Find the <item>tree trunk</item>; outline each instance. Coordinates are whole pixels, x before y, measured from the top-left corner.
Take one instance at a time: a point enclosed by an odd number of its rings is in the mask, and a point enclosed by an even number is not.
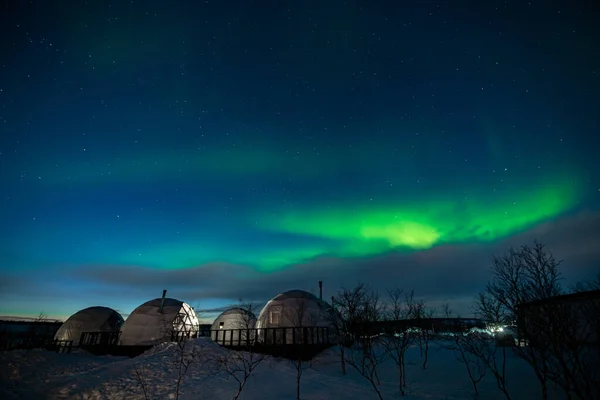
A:
[[[398,380],[400,394],[403,396],[405,395],[403,384],[403,369],[400,365],[398,369],[399,377],[399,382]]]
[[[296,393],[297,395],[296,399],[299,400],[300,400],[300,385],[302,370],[302,362],[299,358],[297,366],[297,389]]]
[[[346,375],[346,370],[345,355],[345,351],[342,344],[341,346],[340,344],[341,365],[343,375]]]
[[[541,388],[542,396],[542,400],[547,400],[548,398],[547,384],[545,381],[541,381]]]
[[[406,381],[405,364],[404,355],[401,355],[400,360],[400,364],[402,379],[401,384],[404,389],[406,386]]]

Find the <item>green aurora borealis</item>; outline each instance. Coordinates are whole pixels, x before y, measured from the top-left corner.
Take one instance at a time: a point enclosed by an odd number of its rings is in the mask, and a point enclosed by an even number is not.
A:
[[[386,202],[370,201],[352,204],[319,204],[315,201],[311,207],[293,206],[278,210],[251,212],[238,222],[238,226],[276,234],[286,234],[310,239],[285,246],[248,248],[242,253],[229,254],[226,246],[215,243],[199,246],[194,243],[167,245],[163,248],[144,249],[139,253],[124,254],[120,261],[170,269],[190,268],[206,262],[216,261],[246,264],[264,272],[274,271],[324,255],[342,257],[362,257],[393,251],[403,252],[425,250],[437,245],[484,242],[499,240],[524,231],[539,223],[552,219],[576,207],[581,196],[581,188],[575,175],[547,178],[543,184],[524,184],[520,190],[500,191],[469,190],[473,195],[456,199],[452,192],[439,194],[404,202],[400,199]]]
[[[325,209],[279,215],[266,223],[266,227],[292,233],[323,237],[346,242],[341,253],[363,255],[397,248],[426,249],[440,243],[458,243],[470,241],[489,241],[496,240],[521,231],[535,224],[557,216],[575,206],[578,198],[579,189],[576,183],[572,180],[528,188],[520,192],[469,198],[459,201],[446,200],[443,195],[438,199],[431,199],[409,204],[386,205],[372,204],[355,207]]]

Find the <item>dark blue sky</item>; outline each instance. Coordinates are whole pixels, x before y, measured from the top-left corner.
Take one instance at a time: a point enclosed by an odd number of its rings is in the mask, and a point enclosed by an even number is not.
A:
[[[598,150],[600,53],[597,8],[583,2],[509,2],[349,1],[177,1],[83,2],[9,1],[3,6],[0,23],[0,181],[3,187],[0,208],[0,286],[4,300],[0,314],[64,316],[90,305],[106,305],[127,313],[140,303],[160,295],[161,289],[202,309],[216,309],[243,299],[265,301],[282,291],[295,288],[314,290],[320,278],[328,295],[361,279],[381,289],[392,284],[411,289],[433,304],[448,300],[463,310],[486,282],[491,256],[538,239],[563,260],[563,272],[570,283],[593,276],[600,265],[600,167],[596,159]]]

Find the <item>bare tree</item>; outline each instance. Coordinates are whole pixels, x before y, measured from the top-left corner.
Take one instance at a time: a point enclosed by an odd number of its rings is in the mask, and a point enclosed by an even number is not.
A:
[[[175,400],[179,399],[181,391],[182,384],[191,366],[195,364],[201,365],[208,361],[209,361],[205,355],[205,349],[206,345],[203,343],[192,343],[185,339],[180,341],[176,342],[176,350],[173,355],[171,366],[175,368],[177,375],[175,389]]]
[[[152,350],[153,353],[159,350],[156,346],[168,344],[174,348],[166,364],[168,370],[176,374],[174,399],[177,400],[181,397],[181,388],[185,378],[190,368],[195,365],[199,366],[213,361],[206,354],[206,344],[199,342],[192,342],[193,334],[193,330],[198,329],[197,326],[188,326],[186,320],[182,318],[181,314],[172,319],[172,315],[165,314],[161,314],[160,321],[161,326],[159,338],[155,340],[155,345]],[[153,396],[147,391],[148,387],[147,383],[137,367],[134,367],[134,376],[138,381],[144,393],[145,398],[150,398]],[[183,327],[184,331],[180,331],[176,328],[182,329]],[[185,331],[185,329],[191,329],[191,331]],[[208,373],[214,373],[214,371],[208,371]]]
[[[500,337],[493,338],[480,336],[479,343],[469,343],[468,349],[474,356],[479,358],[484,363],[487,368],[495,377],[498,389],[504,394],[507,400],[511,399],[506,382],[506,339],[511,341],[510,345],[514,347],[514,338],[510,335],[504,338]],[[497,327],[503,318],[502,313],[502,306],[500,302],[484,293],[480,293],[476,300],[474,308],[475,314]],[[499,332],[494,334],[498,336]]]
[[[390,356],[396,364],[398,371],[398,385],[401,396],[406,395],[406,380],[405,355],[408,348],[418,339],[419,335],[414,331],[413,327],[404,324],[400,331],[394,331],[391,337],[386,338],[384,344]],[[397,288],[388,290],[389,301],[387,315],[388,319],[396,323],[403,321],[407,321],[421,312],[422,306],[414,300],[414,291],[404,295],[403,290]]]
[[[368,301],[368,297],[371,291],[364,283],[359,283],[353,289],[343,288],[332,299],[332,308],[331,321],[338,338],[338,345],[341,361],[342,372],[346,375],[346,364],[345,349],[352,344],[358,344],[367,328],[365,320],[366,316],[365,309],[365,305]]]
[[[450,319],[452,315],[452,311],[450,306],[448,302],[447,302],[443,304],[442,308],[442,312],[445,318]]]
[[[382,318],[383,305],[378,294],[360,282],[356,287],[349,289],[342,288],[336,297],[336,309],[342,322],[343,329],[352,339],[352,343],[343,354],[345,364],[349,365],[357,371],[369,382],[379,398],[382,399],[382,395],[378,387],[380,384],[377,370],[379,365],[384,361],[387,355],[384,349],[377,345],[380,338],[372,328],[373,323],[378,321]]]
[[[420,356],[423,360],[422,365],[423,370],[427,368],[429,353],[429,343],[431,338],[429,326],[424,326],[426,320],[428,323],[435,313],[435,309],[429,309],[423,300],[416,301],[416,300],[412,302],[412,313],[408,318],[414,320],[417,330],[416,335],[414,335],[419,346]]]
[[[589,299],[580,301],[556,297],[564,293],[560,283],[561,278],[558,268],[560,264],[542,244],[535,242],[534,247],[522,246],[518,251],[513,249],[501,257],[495,257],[492,269],[493,278],[479,299],[481,313],[491,320],[495,319],[499,324],[512,325],[517,324],[520,338],[524,339],[524,345],[513,347],[516,354],[530,364],[540,383],[543,400],[548,398],[548,381],[554,382],[564,390],[567,400],[574,395],[582,399],[593,398],[598,395],[597,379],[598,359],[597,352],[591,351],[589,344],[593,340],[598,325],[590,326],[590,322],[597,314],[584,309],[588,307],[597,307],[598,302]],[[594,282],[576,286],[576,290],[594,288]]]
[[[330,308],[328,317],[330,324],[334,331],[337,342],[337,347],[340,357],[340,364],[343,375],[346,375],[345,350],[349,340],[349,331],[346,323],[347,321],[344,317],[343,310],[341,306],[342,302],[340,300],[340,306],[336,305],[336,301],[335,296],[332,296],[332,307]]]
[[[485,292],[480,297],[480,311],[484,317],[499,324],[508,325],[515,325],[519,319],[519,335],[528,341],[528,345],[514,347],[515,353],[532,367],[540,384],[543,399],[547,399],[548,394],[547,385],[549,377],[549,354],[546,346],[536,346],[534,342],[541,327],[542,320],[538,318],[519,318],[519,308],[523,303],[535,300],[545,299],[561,294],[559,264],[550,253],[546,252],[542,244],[535,242],[534,247],[524,246],[517,250],[511,248],[505,255],[493,257],[492,274],[492,281],[487,284]]]
[[[135,377],[135,378],[138,382],[139,383],[142,390],[143,394],[145,400],[149,400],[150,399],[147,386],[145,381],[142,376],[143,375],[145,371],[144,371],[143,367],[139,367],[139,369],[137,364],[133,364],[133,370]]]
[[[429,357],[429,345],[431,338],[431,331],[428,326],[421,326],[423,324],[420,324],[420,329],[419,343],[421,355],[423,360],[422,366],[423,370],[427,368]],[[424,303],[419,303],[423,305],[419,307],[418,310],[419,320],[424,319],[430,321],[435,313],[435,309],[428,309]]]
[[[455,351],[457,360],[463,363],[473,387],[475,396],[479,396],[477,384],[483,379],[486,373],[486,368],[487,360],[479,357],[477,351],[473,350],[477,348],[477,342],[479,338],[473,337],[475,335],[468,335],[463,332],[455,332],[453,338],[453,344],[452,349]]]
[[[583,282],[580,282],[573,286],[572,290],[570,291],[575,292],[583,292],[587,291],[600,290],[600,273],[598,273],[596,277]]]
[[[226,373],[228,378],[232,378],[237,382],[238,388],[236,393],[233,397],[233,400],[237,400],[241,394],[248,380],[253,374],[257,367],[268,357],[264,354],[256,353],[256,345],[257,336],[254,328],[256,320],[252,304],[249,303],[240,305],[240,318],[237,322],[237,326],[240,342],[244,344],[241,351],[235,350],[231,350],[224,356],[218,357],[217,362],[221,370]]]
[[[446,348],[453,351],[457,360],[463,364],[473,387],[475,397],[479,395],[477,384],[484,378],[486,372],[487,361],[478,356],[477,347],[479,343],[480,335],[476,333],[474,334],[466,332],[458,314],[453,323],[452,344],[443,346]],[[453,313],[448,303],[444,303],[443,309],[444,317],[451,320]],[[486,354],[482,352],[481,354]]]
[[[297,298],[292,305],[289,305],[283,309],[283,316],[291,326],[293,337],[300,340],[303,346],[309,342],[309,336],[305,328],[315,326],[320,316],[316,314],[315,310],[311,309],[305,298]],[[296,381],[297,385],[296,392],[296,399],[300,400],[301,379],[304,371],[313,367],[312,360],[304,360],[300,352],[297,352],[297,357],[291,360],[296,370]],[[283,337],[283,341],[287,341],[288,337]]]

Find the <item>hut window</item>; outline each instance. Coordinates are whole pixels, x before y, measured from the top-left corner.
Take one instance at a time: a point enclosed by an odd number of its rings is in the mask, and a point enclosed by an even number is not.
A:
[[[271,310],[270,313],[270,323],[275,325],[279,325],[280,324],[280,320],[281,314],[280,310],[276,309],[277,310]]]
[[[222,320],[219,324],[219,329],[223,329],[224,325],[224,323]]]

